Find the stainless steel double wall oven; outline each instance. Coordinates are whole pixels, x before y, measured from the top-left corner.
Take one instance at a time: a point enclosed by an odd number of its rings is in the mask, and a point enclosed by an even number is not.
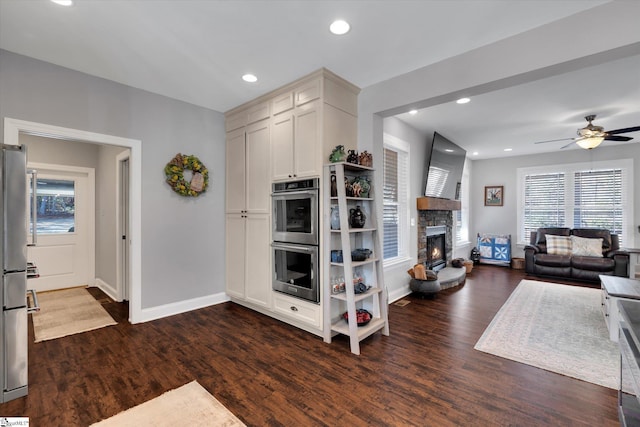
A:
[[[273,289],[290,295],[314,302],[319,304],[320,298],[318,272],[319,217],[319,178],[311,179],[274,183],[272,195],[273,219],[272,243],[274,264],[274,270]]]

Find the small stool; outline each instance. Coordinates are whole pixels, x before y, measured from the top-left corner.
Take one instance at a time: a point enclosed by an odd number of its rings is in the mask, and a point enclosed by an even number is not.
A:
[[[428,280],[410,279],[410,288],[412,292],[418,293],[424,296],[425,295],[433,296],[441,290],[441,286],[439,280]]]

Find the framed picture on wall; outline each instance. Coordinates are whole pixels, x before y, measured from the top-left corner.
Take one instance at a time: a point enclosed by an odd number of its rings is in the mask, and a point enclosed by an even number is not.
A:
[[[504,190],[503,186],[485,186],[484,195],[484,206],[503,206]]]

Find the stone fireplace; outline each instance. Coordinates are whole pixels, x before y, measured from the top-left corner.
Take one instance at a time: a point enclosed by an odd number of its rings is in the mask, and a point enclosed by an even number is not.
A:
[[[418,198],[418,231],[418,263],[424,264],[426,268],[438,270],[447,266],[445,264],[453,258],[453,243],[452,239],[453,215],[453,210],[460,210],[460,201],[451,201],[426,197]],[[436,267],[430,264],[435,261]],[[434,260],[434,258],[442,258],[442,260]],[[435,252],[440,251],[441,255]]]

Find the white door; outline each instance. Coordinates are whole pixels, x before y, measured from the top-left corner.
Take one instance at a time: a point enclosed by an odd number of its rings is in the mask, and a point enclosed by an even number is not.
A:
[[[37,245],[28,247],[28,260],[37,266],[40,274],[39,278],[30,280],[29,287],[39,291],[43,291],[85,285],[93,285],[95,280],[95,221],[94,217],[95,203],[94,189],[95,181],[94,170],[89,168],[30,164],[28,168],[37,170],[38,185],[36,206],[30,207],[37,210]]]

